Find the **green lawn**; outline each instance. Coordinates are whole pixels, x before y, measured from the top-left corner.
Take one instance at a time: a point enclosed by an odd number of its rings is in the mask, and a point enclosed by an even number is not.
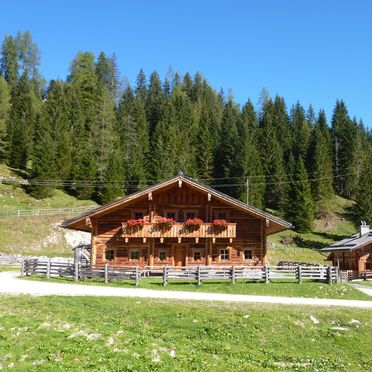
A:
[[[141,299],[54,297],[35,298],[23,296],[18,297],[4,296],[0,298],[0,363],[3,368],[11,367],[19,371],[59,370],[98,371],[228,371],[292,370],[297,371],[366,371],[372,368],[371,311],[333,308],[290,307],[277,305],[194,303]]]
[[[334,284],[330,285],[320,282],[304,281],[301,285],[293,281],[273,281],[269,283],[239,281],[234,285],[229,281],[206,281],[199,287],[195,282],[177,281],[170,281],[169,285],[163,287],[161,279],[153,278],[143,278],[140,283],[140,288],[159,290],[205,292],[235,294],[260,295],[294,297],[321,298],[347,299],[370,300],[372,301],[371,297],[359,291],[348,284]],[[135,288],[134,281],[117,280],[118,281],[105,284],[102,279],[87,279],[78,282],[79,284],[92,285],[97,285]],[[46,279],[45,276],[32,276],[24,278],[27,280],[36,280],[58,282],[76,284],[75,280],[66,277]]]

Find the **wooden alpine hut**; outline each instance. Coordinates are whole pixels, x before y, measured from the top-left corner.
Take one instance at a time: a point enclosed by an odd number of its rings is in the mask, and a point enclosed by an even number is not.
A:
[[[263,265],[267,263],[266,239],[268,235],[293,227],[290,223],[220,192],[180,173],[178,176],[89,211],[81,215],[63,222],[62,226],[66,228],[91,232],[91,265],[107,264],[129,266],[166,266],[225,265]]]

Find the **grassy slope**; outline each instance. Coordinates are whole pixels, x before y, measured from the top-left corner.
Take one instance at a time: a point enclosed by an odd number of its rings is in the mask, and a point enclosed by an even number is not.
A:
[[[351,285],[345,283],[328,285],[322,282],[318,282],[304,281],[301,285],[294,281],[284,280],[276,280],[267,284],[261,282],[240,280],[234,285],[229,281],[204,281],[202,285],[198,286],[195,282],[181,281],[171,281],[165,288],[162,284],[162,280],[157,278],[142,278],[140,284],[140,288],[159,290],[186,291],[237,294],[295,297],[320,298],[347,299],[363,300],[372,301],[371,297],[357,290]],[[133,281],[118,280],[105,285],[102,279],[87,279],[83,281],[79,281],[79,284],[134,288],[135,285]],[[52,281],[50,282],[77,284],[73,279],[65,277],[48,279],[43,276],[31,276],[23,279],[29,280]]]
[[[268,252],[268,256],[270,264],[275,264],[281,260],[308,262],[321,263],[325,264],[326,255],[322,255],[317,250],[321,248],[356,232],[354,224],[350,221],[350,209],[352,202],[336,195],[334,198],[330,200],[327,209],[330,211],[314,222],[314,228],[311,233],[299,234],[294,231],[286,231],[273,235],[268,238],[269,245]],[[280,243],[281,239],[288,236],[293,237],[295,243],[288,245],[284,245]]]
[[[285,370],[349,371],[372,370],[372,344],[370,340],[372,329],[370,311],[332,308],[291,307],[272,305],[254,305],[171,302],[158,300],[138,299],[55,297],[39,298],[6,296],[0,298],[1,327],[0,332],[0,364],[4,367],[12,366],[16,370],[34,371],[41,370],[146,370],[177,371],[242,371]],[[317,318],[320,322],[315,325],[310,316]],[[338,330],[333,327],[345,327],[347,330]],[[361,323],[349,323],[355,318]]]
[[[71,255],[71,249],[67,246],[62,232],[54,227],[64,219],[69,217],[67,214],[62,216],[24,217],[14,217],[0,218],[0,252],[7,253],[34,254],[52,256]],[[79,200],[67,194],[61,190],[54,190],[52,198],[38,200],[30,196],[22,187],[18,186],[0,183],[0,211],[24,210],[35,209],[76,207],[96,204],[90,200]],[[2,164],[0,164],[0,175],[8,177],[14,177],[17,181],[22,179],[10,169]],[[50,238],[51,242],[45,242]]]

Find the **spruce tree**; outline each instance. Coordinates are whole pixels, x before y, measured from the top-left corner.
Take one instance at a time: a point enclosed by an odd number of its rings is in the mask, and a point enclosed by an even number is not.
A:
[[[18,76],[18,68],[19,70],[18,61],[18,52],[16,42],[12,36],[6,36],[2,44],[1,51],[1,61],[0,68],[1,74],[7,82],[11,91],[15,90],[17,84]]]
[[[355,185],[354,182],[357,171],[356,173],[354,166],[356,143],[357,133],[357,129],[350,118],[345,104],[342,100],[337,102],[333,112],[332,123],[332,128],[333,146],[334,150],[333,154],[334,172],[334,185],[337,192],[342,196],[350,198],[353,194]]]
[[[40,199],[52,196],[53,190],[53,181],[56,175],[55,152],[55,145],[52,138],[55,129],[52,127],[48,113],[48,108],[44,106],[35,126],[35,135],[33,155],[33,161],[32,178],[35,183],[31,183],[31,194],[36,198]]]
[[[278,141],[273,121],[273,103],[271,99],[267,99],[265,104],[261,111],[260,128],[260,134],[259,149],[261,157],[263,170],[266,178],[265,201],[265,205],[268,207],[280,210],[286,209],[285,201],[286,191],[285,182],[287,181],[285,169],[282,149]]]
[[[319,114],[313,130],[312,140],[311,142],[309,163],[311,163],[311,171],[312,175],[311,178],[315,180],[311,183],[316,212],[319,213],[326,210],[327,203],[333,194],[332,162],[332,145],[329,128],[328,128],[325,114],[322,109]]]
[[[310,185],[304,163],[301,156],[299,154],[295,168],[295,173],[292,178],[289,190],[288,199],[289,203],[286,209],[286,217],[294,226],[296,231],[303,233],[312,230],[312,224],[314,217],[314,212]]]
[[[274,101],[273,108],[273,121],[275,128],[277,139],[280,142],[284,157],[285,160],[287,160],[292,150],[293,142],[293,137],[292,130],[284,98],[276,96]]]
[[[238,149],[237,144],[239,141],[238,125],[240,118],[240,113],[236,104],[230,99],[226,103],[224,107],[221,125],[221,136],[217,156],[218,169],[216,169],[217,177],[223,179],[219,182],[227,186],[220,187],[220,190],[232,196],[237,197],[240,192],[233,186],[229,186],[229,184],[236,184],[238,177],[240,177],[238,164]]]
[[[6,160],[7,154],[8,143],[7,142],[7,127],[9,118],[9,114],[11,106],[10,99],[10,93],[8,85],[5,80],[1,75],[0,77],[0,162],[4,162]]]
[[[154,71],[150,76],[150,80],[147,98],[146,101],[146,107],[147,119],[149,126],[150,135],[152,135],[157,125],[161,118],[162,109],[163,95],[161,83],[158,73]]]
[[[292,109],[291,116],[293,132],[294,149],[294,153],[296,157],[300,156],[304,162],[306,161],[311,137],[311,127],[309,123],[306,119],[304,109],[298,101]]]
[[[104,52],[101,52],[99,56],[96,64],[96,68],[95,68],[98,81],[98,84],[104,87],[108,90],[110,98],[114,103],[117,100],[119,91],[119,76],[115,53],[111,58],[107,57]]]
[[[257,117],[252,103],[249,100],[243,108],[240,121],[238,127],[239,140],[237,144],[238,146],[237,165],[239,169],[238,172],[241,176],[239,180],[241,184],[239,198],[244,201],[261,209],[264,205],[264,200],[265,186],[263,169],[261,163],[260,155],[256,147],[256,140],[254,137],[258,132],[258,128]],[[248,192],[248,200],[247,200],[247,190]]]
[[[143,101],[141,102],[145,102],[147,97],[147,86],[146,77],[144,72],[143,69],[140,69],[139,73],[136,80],[135,94]]]
[[[28,161],[31,160],[33,143],[33,134],[35,121],[36,117],[37,107],[36,97],[31,83],[28,78],[27,73],[24,73],[21,77],[15,89],[12,101],[12,109],[10,115],[8,130],[9,146],[9,151],[8,162],[10,166],[17,168],[26,169],[28,166]]]
[[[356,201],[354,208],[355,215],[357,224],[361,221],[365,221],[369,224],[372,224],[372,151],[370,147],[367,154],[358,183]]]

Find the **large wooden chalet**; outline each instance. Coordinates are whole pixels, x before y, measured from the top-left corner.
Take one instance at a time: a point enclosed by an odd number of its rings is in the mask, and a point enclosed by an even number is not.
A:
[[[108,264],[114,265],[155,266],[228,265],[236,264],[243,265],[262,265],[267,263],[266,236],[290,228],[291,224],[279,218],[244,203],[180,174],[173,178],[85,213],[77,217],[65,221],[62,226],[67,228],[91,232],[91,265]]]

